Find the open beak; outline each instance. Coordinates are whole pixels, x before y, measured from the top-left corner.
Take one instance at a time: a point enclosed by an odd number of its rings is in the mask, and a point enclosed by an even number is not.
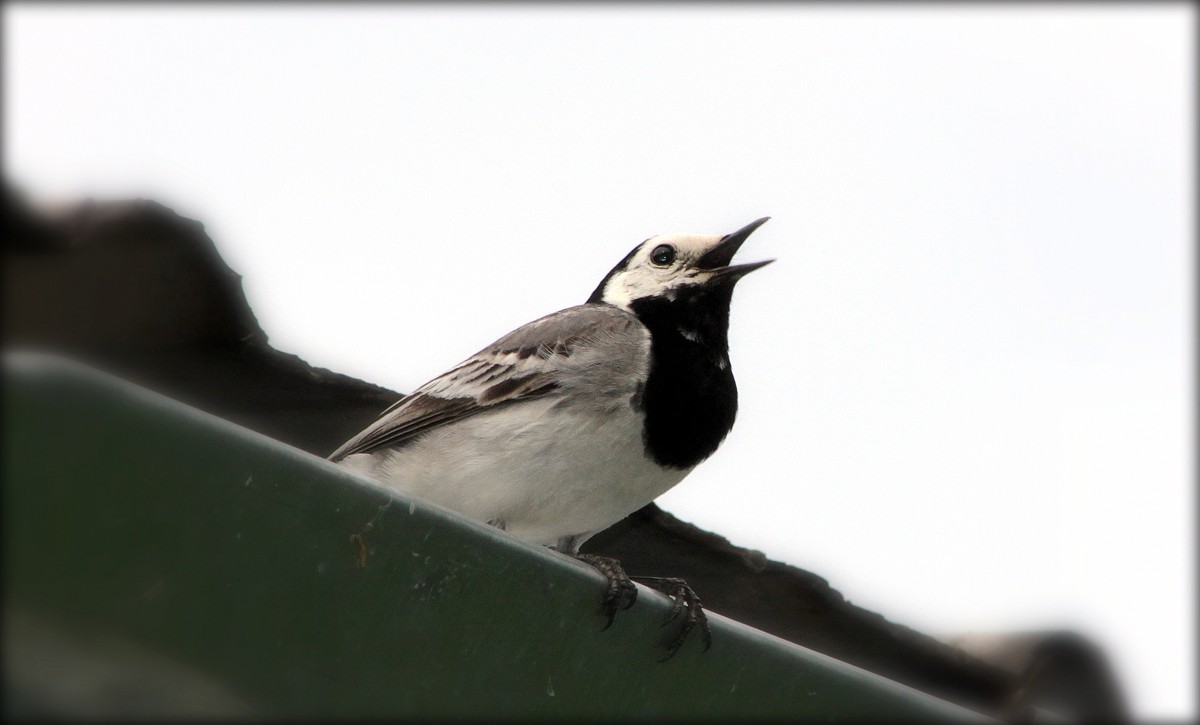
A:
[[[734,255],[750,235],[760,226],[768,221],[770,217],[763,217],[726,236],[712,249],[703,255],[695,264],[696,268],[714,273],[712,279],[721,278],[735,280],[774,261],[773,259],[758,262],[736,265],[729,265]]]

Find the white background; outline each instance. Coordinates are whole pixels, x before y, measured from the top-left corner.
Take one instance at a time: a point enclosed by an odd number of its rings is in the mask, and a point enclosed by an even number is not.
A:
[[[735,297],[730,345],[743,403],[738,424],[719,453],[659,503],[673,514],[822,575],[854,602],[930,634],[1074,626],[1106,645],[1141,717],[1194,716],[1191,418],[1192,10],[1190,6],[677,6],[421,6],[115,7],[4,5],[5,174],[37,199],[150,197],[204,223],[235,270],[274,345],[309,361],[403,391],[411,389],[520,323],[583,300],[607,270],[641,239],[666,231],[728,232],[764,214],[774,217],[743,249],[742,259],[780,259],[744,281]]]

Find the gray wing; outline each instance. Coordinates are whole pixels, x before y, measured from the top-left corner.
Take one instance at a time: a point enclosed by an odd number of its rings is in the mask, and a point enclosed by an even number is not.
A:
[[[329,460],[336,462],[350,455],[399,446],[431,430],[500,406],[570,391],[584,381],[604,385],[604,381],[635,380],[648,364],[649,332],[632,314],[606,304],[586,304],[562,310],[520,327],[390,406],[377,420],[330,455]]]

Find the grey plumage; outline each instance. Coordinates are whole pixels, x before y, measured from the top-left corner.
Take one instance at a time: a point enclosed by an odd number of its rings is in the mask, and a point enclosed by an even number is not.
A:
[[[737,279],[764,264],[730,265],[731,257],[762,219],[731,235],[670,235],[651,238],[634,249],[608,274],[586,304],[556,312],[518,328],[397,402],[369,426],[337,449],[330,458],[387,484],[502,528],[520,538],[575,554],[585,539],[651,501],[680,481],[718,446],[732,424],[737,401],[724,338],[730,294]]]
[[[556,312],[518,328],[392,405],[379,419],[337,449],[329,458],[392,486],[497,527],[529,542],[552,546],[592,564],[610,580],[601,608],[611,622],[619,606],[631,606],[638,591],[615,560],[577,553],[585,540],[666,492],[716,450],[734,423],[738,397],[727,352],[728,309],[735,281],[768,262],[732,265],[732,257],[751,232],[767,220],[761,219],[730,235],[673,235],[650,238],[634,249],[605,276],[586,304]],[[711,638],[698,596],[680,579],[651,578],[642,580],[674,598],[673,614],[687,608],[684,624],[668,648],[673,655],[693,627],[700,627],[706,647]]]
[[[431,429],[510,404],[550,395],[566,400],[581,392],[604,404],[628,391],[631,381],[647,366],[648,333],[632,314],[605,304],[586,304],[558,311],[516,329],[402,399],[383,412],[376,421],[337,449],[329,458],[336,462],[356,453],[369,453],[385,447],[396,449]]]

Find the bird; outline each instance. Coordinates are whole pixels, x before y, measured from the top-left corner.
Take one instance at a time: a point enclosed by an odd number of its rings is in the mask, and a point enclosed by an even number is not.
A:
[[[727,235],[680,233],[654,236],[637,245],[606,274],[585,303],[557,311],[519,327],[389,406],[376,420],[337,448],[328,459],[390,487],[432,501],[534,544],[543,545],[593,565],[610,581],[601,605],[610,625],[617,609],[632,606],[638,591],[615,559],[578,552],[583,542],[670,490],[717,450],[734,424],[738,406],[737,389],[729,358],[728,333],[732,292],[740,278],[776,260],[731,264],[735,253],[768,216]],[[686,609],[685,625],[668,647],[672,657],[692,628],[700,625],[706,650],[712,639],[699,597],[679,577],[633,577],[672,597],[671,620]]]

